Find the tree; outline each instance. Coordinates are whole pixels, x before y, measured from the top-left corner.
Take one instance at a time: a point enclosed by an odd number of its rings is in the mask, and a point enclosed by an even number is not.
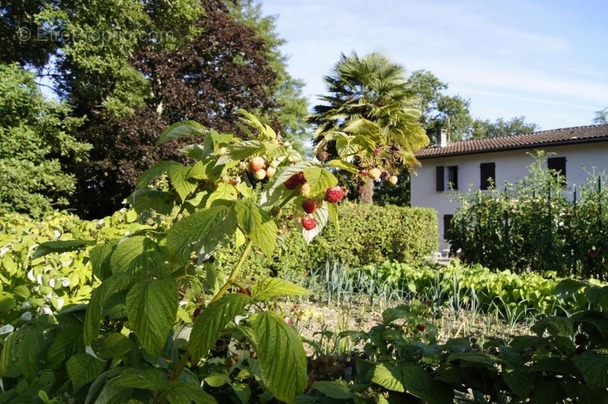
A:
[[[608,124],[608,107],[607,107],[602,110],[598,111],[596,111],[596,115],[592,122],[597,125],[603,125]]]
[[[66,166],[80,161],[86,157],[89,145],[77,141],[74,136],[75,129],[81,124],[81,120],[68,117],[70,110],[66,104],[49,101],[44,98],[37,86],[33,74],[25,71],[16,64],[8,65],[0,64],[0,108],[0,216],[9,212],[27,213],[33,217],[40,217],[56,208],[66,207],[68,203],[66,198],[75,191],[75,177],[66,171]]]
[[[502,118],[498,119],[493,123],[488,120],[482,120],[478,119],[474,120],[471,127],[470,136],[473,138],[490,138],[506,136],[513,136],[532,133],[541,129],[538,125],[531,123],[525,123],[525,116],[519,116],[507,121]]]
[[[115,210],[132,190],[138,174],[159,159],[174,157],[176,148],[172,144],[159,151],[151,147],[164,128],[170,123],[187,119],[193,119],[221,130],[235,130],[235,111],[241,107],[256,112],[278,129],[285,124],[284,135],[297,137],[303,133],[302,121],[307,112],[305,99],[301,94],[302,83],[286,74],[285,59],[278,50],[281,41],[276,35],[272,19],[261,16],[259,6],[250,1],[194,0],[151,0],[102,0],[90,3],[71,0],[15,2],[0,6],[0,31],[11,35],[0,38],[0,44],[10,51],[0,55],[0,60],[36,68],[38,76],[45,79],[61,99],[69,103],[74,117],[86,117],[86,122],[78,129],[78,138],[93,145],[90,162],[74,166],[79,182],[74,204],[82,215],[90,218],[103,216]],[[20,26],[35,35],[27,40],[18,36]],[[242,17],[237,18],[235,10],[240,10]]]
[[[429,140],[419,122],[420,112],[416,107],[417,100],[413,98],[406,84],[403,67],[391,61],[380,53],[371,53],[361,58],[354,52],[349,56],[342,55],[329,76],[325,77],[330,95],[320,97],[324,103],[314,107],[314,113],[310,120],[316,127],[314,139],[318,158],[323,161],[336,158],[347,159],[351,165],[342,167],[356,178],[365,176],[364,184],[361,190],[361,203],[373,203],[374,180],[381,176],[385,180],[396,176],[402,168],[411,168],[418,164],[413,152],[429,144]]]
[[[451,96],[441,93],[448,89],[448,84],[441,81],[431,72],[424,70],[416,70],[406,80],[412,96],[418,97],[418,107],[422,113],[421,123],[430,139],[434,139],[437,143],[442,129],[447,129],[451,140],[464,140],[473,120],[470,114],[470,101],[458,96]]]

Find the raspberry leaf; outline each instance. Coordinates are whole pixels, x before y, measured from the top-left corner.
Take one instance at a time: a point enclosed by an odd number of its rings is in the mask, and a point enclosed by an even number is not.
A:
[[[309,290],[293,283],[279,278],[267,278],[255,284],[252,289],[252,298],[258,301],[269,300],[276,297],[283,296],[300,296],[310,294]]]
[[[300,337],[293,327],[286,324],[283,318],[272,312],[261,312],[252,316],[250,320],[254,332],[260,366],[265,384],[278,400],[286,402],[293,402],[295,395],[303,393],[307,385],[307,372],[306,355]]]
[[[332,173],[325,169],[316,165],[315,167],[308,167],[303,170],[305,176],[307,180],[310,185],[310,197],[314,197],[321,194],[325,195],[326,190],[338,184],[338,180]]]
[[[252,240],[254,244],[263,251],[266,256],[270,257],[275,249],[278,231],[277,225],[267,212],[256,205],[251,201],[240,201],[236,206],[236,215],[239,227],[244,234]]]
[[[189,341],[190,349],[194,361],[197,361],[205,355],[215,344],[221,332],[229,322],[233,320],[237,314],[241,313],[246,305],[252,301],[251,297],[245,294],[226,294],[218,300],[210,304],[201,313],[196,319],[193,326]]]
[[[323,203],[312,215],[316,222],[316,226],[310,230],[306,230],[302,227],[302,234],[305,241],[308,244],[320,233],[327,224],[329,220],[329,214],[328,203]]]
[[[163,131],[156,144],[158,146],[168,141],[185,137],[194,136],[203,136],[207,134],[208,130],[200,124],[194,121],[186,121],[173,124]]]
[[[356,174],[359,172],[359,169],[353,164],[343,160],[339,159],[335,159],[330,161],[325,165],[328,167],[332,167],[341,169],[351,173]]]

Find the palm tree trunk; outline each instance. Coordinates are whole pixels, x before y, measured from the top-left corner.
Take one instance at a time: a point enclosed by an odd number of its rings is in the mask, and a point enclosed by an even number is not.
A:
[[[371,178],[367,178],[365,183],[362,188],[362,191],[360,197],[360,203],[365,204],[373,204],[374,184],[374,180]]]

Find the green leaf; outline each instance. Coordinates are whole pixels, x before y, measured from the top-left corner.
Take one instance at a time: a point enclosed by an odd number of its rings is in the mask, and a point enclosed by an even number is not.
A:
[[[225,200],[236,200],[238,197],[238,195],[236,187],[233,184],[219,183],[215,191],[209,195],[209,197],[206,202],[207,207],[213,206],[213,202],[218,201],[222,202]]]
[[[183,264],[189,261],[191,256],[192,251],[196,250],[200,255],[204,256],[212,254],[220,242],[229,236],[233,234],[236,228],[236,219],[232,207],[220,205],[190,215],[174,224],[167,232],[167,246],[170,259],[179,264]]]
[[[84,349],[82,332],[83,326],[81,319],[76,316],[62,316],[61,325],[61,331],[55,337],[48,351],[47,356],[48,363],[55,369],[62,367],[66,360],[77,352]]]
[[[182,202],[183,203],[187,198],[197,187],[197,183],[194,179],[189,176],[191,169],[190,167],[184,166],[178,164],[168,167],[168,174],[170,179],[173,186],[177,192]]]
[[[401,380],[402,376],[401,371],[397,368],[389,364],[381,363],[375,367],[374,372],[372,379],[372,382],[377,384],[389,390],[400,392],[405,392],[405,388]]]
[[[105,244],[99,244],[92,248],[89,253],[90,258],[93,271],[93,275],[102,281],[111,276],[112,272],[110,264],[110,257],[116,246],[115,244],[111,243],[107,243]]]
[[[113,274],[126,273],[134,274],[135,273],[145,273],[150,275],[159,276],[166,272],[165,257],[164,252],[156,242],[145,236],[135,236],[121,240],[116,247],[110,258],[110,266]]]
[[[252,202],[239,201],[236,207],[236,217],[240,228],[246,236],[250,237],[254,244],[263,251],[266,256],[270,257],[276,247],[276,242],[278,231],[276,224],[269,214]]]
[[[346,161],[338,159],[335,159],[330,161],[325,165],[328,167],[332,167],[341,169],[354,174],[358,174],[359,170],[355,165]]]
[[[252,299],[245,294],[226,294],[205,308],[199,316],[195,319],[189,341],[190,349],[194,361],[197,361],[205,355],[214,346],[222,331],[230,321],[234,319],[237,314],[241,313],[246,305],[251,303]]]
[[[265,384],[278,400],[292,402],[296,394],[301,394],[307,386],[307,368],[306,355],[300,338],[294,328],[286,324],[280,316],[271,312],[261,312],[253,315],[250,319],[255,335],[255,340],[260,366]]]
[[[32,259],[35,259],[51,253],[60,253],[77,250],[83,247],[96,244],[95,242],[90,240],[56,240],[42,243],[39,245],[32,257]]]
[[[66,367],[69,378],[75,390],[79,389],[83,386],[93,381],[102,373],[104,364],[103,362],[88,354],[83,353],[72,356],[67,362]]]
[[[153,355],[159,355],[166,342],[168,334],[175,323],[179,300],[177,285],[173,280],[159,279],[153,279],[137,283],[131,288],[126,298],[127,315],[133,331],[144,348]]]
[[[329,220],[333,225],[335,229],[336,233],[339,233],[340,229],[338,217],[338,208],[337,204],[328,203],[324,203],[328,206],[327,207],[329,215]]]
[[[327,189],[334,186],[338,184],[338,180],[332,173],[325,169],[321,167],[315,166],[317,167],[308,167],[303,170],[305,177],[311,188],[310,193],[311,197],[314,197],[323,194],[324,196]]]
[[[198,123],[194,121],[185,121],[183,122],[179,122],[172,125],[165,129],[156,143],[157,147],[158,146],[170,140],[191,136],[203,136],[207,134],[208,130]]]
[[[264,143],[260,141],[256,140],[248,140],[228,145],[226,153],[218,159],[217,166],[225,165],[233,162],[247,159],[253,156],[263,154],[265,150]]]
[[[549,317],[543,318],[531,327],[531,330],[541,337],[546,331],[550,335],[555,337],[559,336],[568,337],[571,335],[573,328],[573,319],[569,318],[552,316],[553,317]]]
[[[213,387],[220,387],[226,384],[230,383],[230,377],[227,373],[223,372],[215,372],[204,378],[204,382],[210,386]]]
[[[258,301],[269,300],[276,297],[283,296],[299,296],[311,294],[307,289],[286,280],[279,278],[267,278],[255,284],[252,289],[252,298]]]
[[[103,281],[100,286],[93,290],[90,301],[87,307],[84,330],[84,345],[90,345],[92,341],[98,337],[100,328],[100,323],[105,302],[112,296],[119,292],[128,289],[134,280],[130,274],[118,274],[110,277]]]
[[[316,226],[311,230],[307,230],[302,227],[301,228],[302,235],[307,245],[318,235],[319,235],[327,224],[329,220],[329,207],[334,204],[327,203],[323,203],[312,215],[316,222]]]
[[[128,202],[138,214],[153,210],[159,214],[168,215],[172,212],[174,205],[174,197],[172,193],[168,192],[151,189],[138,189],[128,198]]]
[[[18,341],[20,332],[18,331],[10,334],[3,343],[3,348],[0,352],[0,377],[4,377],[8,374],[10,369],[18,354]]]
[[[121,373],[121,374],[109,380],[106,384],[107,387],[132,388],[160,391],[164,388],[166,381],[167,375],[165,371],[161,369],[149,368],[125,368]]]
[[[415,364],[408,363],[400,367],[401,375],[401,380],[407,392],[422,399],[427,403],[449,403],[453,402],[453,390],[449,385],[438,382],[434,382],[429,374],[419,366]]]
[[[160,175],[167,172],[171,166],[179,166],[179,163],[172,161],[160,161],[153,166],[142,173],[137,180],[136,184],[136,188],[140,189],[146,187]]]
[[[40,368],[41,360],[43,356],[42,350],[44,342],[43,327],[39,326],[33,327],[27,326],[20,329],[19,335],[20,339],[18,351],[19,366],[25,376],[26,380],[31,381],[37,376]]]
[[[353,395],[346,384],[341,380],[336,381],[318,381],[313,384],[312,389],[319,391],[329,398],[347,400],[353,399]]]
[[[608,352],[586,351],[574,359],[575,364],[582,374],[585,381],[589,386],[605,389],[608,388]]]
[[[523,368],[517,367],[519,368],[504,368],[503,373],[503,379],[505,383],[517,396],[520,400],[525,401],[534,389],[536,376],[527,371]]]
[[[485,365],[487,367],[493,367],[496,363],[496,359],[493,357],[491,355],[479,352],[458,352],[453,354],[449,355],[448,362],[452,362],[458,360],[464,361],[473,364]]]
[[[174,382],[165,386],[162,391],[162,397],[166,399],[171,404],[195,403],[208,404],[216,404],[217,402],[214,397],[204,391],[201,387],[191,384],[186,384],[178,382]]]
[[[110,333],[105,336],[100,342],[97,351],[98,356],[105,359],[118,358],[127,353],[131,350],[135,348],[133,341],[126,336],[122,334],[118,333]]]

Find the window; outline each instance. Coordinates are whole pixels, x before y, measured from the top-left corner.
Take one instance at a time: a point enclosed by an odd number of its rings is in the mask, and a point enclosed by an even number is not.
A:
[[[556,175],[560,175],[564,183],[566,179],[566,157],[552,157],[547,159],[547,167],[550,171]]]
[[[439,193],[450,189],[454,190],[458,190],[458,166],[436,166],[436,189]]]
[[[482,163],[480,166],[480,190],[487,190],[492,188],[496,185],[495,182],[495,163]]]
[[[444,215],[443,218],[443,237],[446,241],[448,239],[449,231],[451,230],[452,224],[453,215],[449,214],[451,215]]]

